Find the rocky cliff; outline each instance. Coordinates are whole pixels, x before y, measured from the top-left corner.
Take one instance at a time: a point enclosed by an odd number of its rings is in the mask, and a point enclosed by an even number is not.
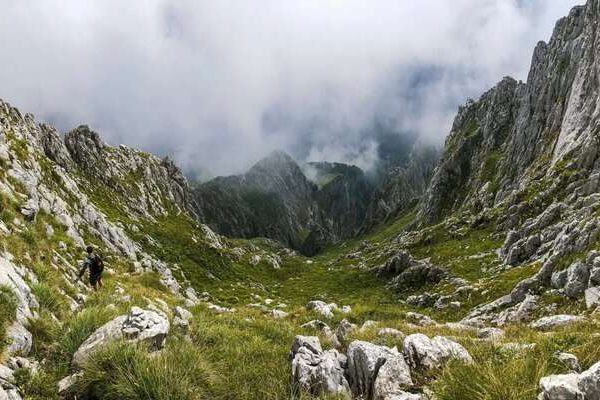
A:
[[[425,197],[421,215],[427,222],[435,221],[459,209],[478,209],[495,206],[531,181],[553,173],[551,168],[578,148],[586,150],[583,163],[587,168],[593,164],[594,142],[592,137],[594,114],[590,109],[589,98],[594,98],[593,86],[595,29],[597,22],[597,4],[591,0],[586,6],[575,7],[568,16],[558,21],[551,39],[548,43],[540,42],[535,49],[527,82],[521,83],[507,77],[477,101],[470,101],[460,108],[445,146],[442,159]]]
[[[463,236],[471,229],[493,229],[491,236],[505,241],[498,251],[502,263],[509,269],[518,266],[534,266],[535,274],[517,283],[510,293],[477,307],[463,319],[465,323],[476,324],[523,319],[523,311],[554,293],[573,299],[586,297],[587,308],[597,305],[596,259],[600,233],[598,210],[600,206],[600,169],[598,139],[599,115],[597,111],[598,87],[598,29],[600,25],[600,3],[594,0],[573,9],[568,16],[558,21],[549,43],[540,42],[534,52],[530,73],[525,83],[506,78],[476,101],[469,101],[459,111],[445,145],[444,151],[421,206],[418,219],[422,226],[439,222],[455,236]],[[409,242],[418,236],[413,234],[402,239]]]
[[[391,169],[379,185],[370,200],[362,227],[362,233],[368,232],[378,225],[388,223],[398,216],[416,207],[421,200],[428,187],[435,168],[439,161],[439,151],[434,147],[416,145],[412,150],[406,164]]]
[[[220,233],[233,237],[266,237],[274,239],[294,248],[301,248],[304,237],[318,218],[314,195],[317,189],[315,185],[309,182],[296,162],[283,152],[275,152],[254,165],[248,172],[242,175],[216,178],[195,188],[194,193],[200,218]]]

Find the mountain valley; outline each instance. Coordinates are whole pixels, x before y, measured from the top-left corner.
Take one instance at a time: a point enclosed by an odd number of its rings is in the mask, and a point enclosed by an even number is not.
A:
[[[526,83],[507,77],[476,100],[469,100],[459,109],[442,151],[415,144],[377,180],[355,166],[330,162],[298,163],[283,151],[273,152],[244,173],[190,184],[174,161],[124,146],[112,147],[85,124],[64,134],[1,100],[0,106],[0,400],[52,399],[182,399],[547,400],[600,400],[600,115],[599,110],[600,0],[589,0],[558,21],[551,39],[536,46]],[[104,286],[95,292],[77,276],[87,246],[92,244],[105,259]]]

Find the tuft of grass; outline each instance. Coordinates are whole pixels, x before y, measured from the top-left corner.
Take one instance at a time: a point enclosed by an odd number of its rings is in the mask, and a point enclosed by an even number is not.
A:
[[[98,328],[110,320],[114,316],[112,311],[105,308],[92,306],[86,308],[72,318],[68,320],[63,329],[63,333],[58,340],[53,358],[59,367],[68,367],[71,361],[73,355],[84,341]]]
[[[160,292],[168,292],[168,290],[165,286],[161,281],[161,276],[156,272],[152,271],[150,272],[146,272],[140,275],[137,279],[140,284],[145,287],[154,289]]]
[[[33,339],[32,344],[32,355],[37,359],[41,359],[45,358],[53,352],[53,345],[63,332],[63,327],[59,324],[49,310],[40,310],[38,318],[34,320],[29,321],[27,328],[32,335]]]
[[[286,399],[291,398],[288,355],[290,345],[299,330],[295,322],[284,320],[274,322],[251,311],[244,313],[240,310],[239,314],[217,315],[209,313],[196,313],[192,327],[192,341],[196,347],[214,367],[215,371],[228,384],[215,386],[212,399],[218,400],[233,399],[243,400],[258,399]]]
[[[7,339],[5,335],[5,331],[16,318],[16,313],[17,303],[16,298],[14,294],[11,289],[5,286],[0,286],[0,355],[2,351],[7,343]]]
[[[171,339],[166,348],[159,353],[148,354],[148,348],[142,344],[116,343],[105,347],[94,353],[84,368],[84,374],[74,387],[73,394],[87,399],[124,400],[146,399],[151,400],[189,400],[212,399],[211,390],[216,377],[205,361],[200,351],[186,339]]]
[[[47,284],[43,282],[31,286],[32,291],[36,298],[39,304],[40,311],[46,310],[52,313],[60,314],[66,307],[66,302],[64,298],[56,291]]]
[[[26,399],[31,400],[58,400],[59,398],[56,387],[56,378],[52,375],[41,369],[34,373],[26,369],[18,369],[15,373],[15,382]]]
[[[592,335],[598,328],[597,321],[585,324],[580,324],[557,331],[550,335],[545,335],[517,325],[506,328],[507,341],[517,341],[521,343],[535,343],[535,348],[515,353],[508,353],[500,351],[499,347],[491,343],[472,342],[466,346],[476,362],[469,366],[453,363],[449,364],[432,386],[437,398],[441,400],[452,400],[456,399],[467,400],[533,400],[537,399],[539,379],[547,375],[569,373],[568,367],[552,356],[558,351],[574,353],[578,357],[583,368],[587,368],[600,359],[600,339]]]

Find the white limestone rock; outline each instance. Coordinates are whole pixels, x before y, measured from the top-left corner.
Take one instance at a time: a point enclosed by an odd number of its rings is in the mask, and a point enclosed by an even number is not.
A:
[[[401,353],[395,348],[390,348],[362,341],[354,341],[349,345],[347,354],[348,360],[348,367],[347,372],[351,385],[352,392],[356,396],[362,396],[376,400],[383,400],[392,395],[400,394],[406,388],[412,386],[412,381],[410,369]]]

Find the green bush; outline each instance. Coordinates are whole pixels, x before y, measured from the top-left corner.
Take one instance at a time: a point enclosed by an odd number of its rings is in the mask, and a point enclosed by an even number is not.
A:
[[[85,365],[83,378],[78,381],[73,390],[75,395],[88,399],[123,400],[145,399],[152,400],[189,400],[212,399],[210,389],[215,378],[202,357],[198,349],[186,340],[173,338],[161,353],[149,354],[147,347],[141,344],[117,343],[107,346],[95,353]]]

